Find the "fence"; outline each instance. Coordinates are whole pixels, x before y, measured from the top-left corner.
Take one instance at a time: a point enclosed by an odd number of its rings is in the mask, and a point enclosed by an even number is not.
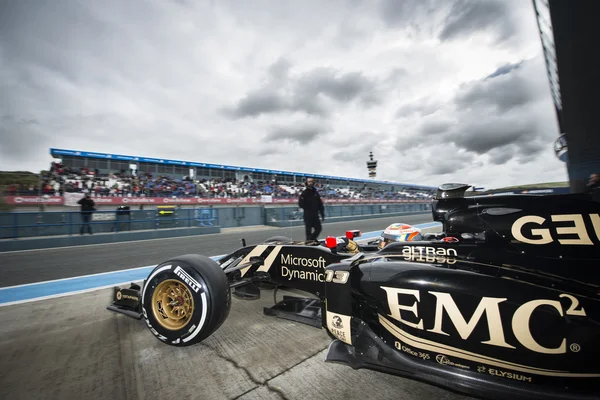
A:
[[[89,226],[93,233],[122,232],[175,228],[184,228],[214,226],[219,226],[219,216],[215,209],[206,208],[202,209],[177,209],[167,210],[158,208],[154,210],[98,211],[93,213]],[[88,232],[84,227],[81,212],[19,212],[17,213],[0,213],[0,239],[65,235],[77,235]]]
[[[285,206],[245,206],[184,208],[177,206],[160,206],[155,209],[139,210],[96,211],[92,215],[89,225],[93,233],[111,233],[180,228],[215,227],[223,228],[259,225],[268,225],[279,226],[283,223],[292,222],[301,222],[303,218],[297,207]],[[59,236],[69,236],[86,234],[81,213],[77,211],[49,211],[45,212],[26,212],[0,213],[0,239],[8,239]],[[325,205],[326,221],[366,218],[404,213],[423,212],[430,210],[430,203],[409,203],[401,204]]]
[[[380,215],[416,212],[426,212],[432,209],[429,203],[406,203],[404,204],[372,204],[350,205],[326,205],[325,210],[326,220],[333,220],[351,217],[358,217],[362,216],[369,217]],[[265,214],[266,214],[265,225],[280,225],[276,223],[288,221],[303,221],[303,212],[296,207],[281,207],[267,208]]]

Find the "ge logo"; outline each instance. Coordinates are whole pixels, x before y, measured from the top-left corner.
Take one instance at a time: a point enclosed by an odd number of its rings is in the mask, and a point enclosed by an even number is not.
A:
[[[573,352],[579,352],[581,349],[580,345],[576,343],[574,343],[570,345],[570,350]]]

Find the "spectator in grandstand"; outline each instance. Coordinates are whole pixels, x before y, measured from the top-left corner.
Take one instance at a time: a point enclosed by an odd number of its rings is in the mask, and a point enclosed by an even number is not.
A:
[[[84,233],[85,227],[87,227],[87,231],[91,236],[92,232],[90,222],[91,221],[92,213],[96,210],[95,203],[91,198],[89,193],[86,193],[84,197],[77,202],[81,205],[81,209],[82,223],[80,230],[80,234],[83,235]]]
[[[300,194],[299,201],[299,207],[304,210],[304,221],[306,232],[306,241],[317,240],[322,228],[321,223],[319,220],[319,213],[323,222],[325,218],[324,213],[324,206],[321,198],[314,186],[314,179],[309,177],[306,181],[306,189]]]

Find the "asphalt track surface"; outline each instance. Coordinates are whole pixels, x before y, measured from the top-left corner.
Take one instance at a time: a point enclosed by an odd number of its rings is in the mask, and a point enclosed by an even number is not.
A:
[[[83,246],[9,252],[0,254],[0,287],[4,287],[87,275],[155,265],[172,257],[190,253],[195,253],[211,256],[226,254],[241,246],[241,238],[245,239],[248,245],[260,242],[272,236],[285,236],[295,240],[304,240],[304,226],[277,228],[258,226],[223,230],[220,234],[200,235],[196,236]],[[411,224],[432,222],[431,212],[420,214],[344,222],[324,223],[320,237],[331,235],[339,236],[349,229],[358,229],[364,232],[382,230],[391,223],[400,222]]]

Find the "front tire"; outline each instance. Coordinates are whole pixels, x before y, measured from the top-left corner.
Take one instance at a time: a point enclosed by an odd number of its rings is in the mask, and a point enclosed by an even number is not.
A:
[[[208,257],[194,254],[177,257],[160,264],[149,275],[142,290],[142,311],[147,326],[157,339],[167,344],[175,346],[187,346],[200,342],[209,336],[222,325],[229,313],[231,304],[231,295],[227,278],[218,263]]]

